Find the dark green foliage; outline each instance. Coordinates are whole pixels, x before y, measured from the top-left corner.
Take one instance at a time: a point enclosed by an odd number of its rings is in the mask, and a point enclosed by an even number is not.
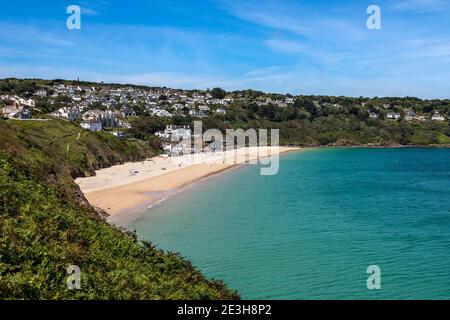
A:
[[[11,79],[4,79],[0,81],[0,93],[12,93],[23,96],[31,96],[38,88],[37,82],[33,80],[29,80],[23,81],[25,80]]]
[[[225,96],[226,95],[226,91],[220,88],[213,88],[210,92],[213,97],[213,98],[218,99],[223,99]]]
[[[297,98],[293,105],[281,108],[271,104],[263,105],[238,101],[227,107],[227,114],[222,118],[213,118],[217,123],[210,121],[211,117],[202,121],[207,124],[207,128],[211,127],[211,122],[217,129],[233,128],[280,129],[280,143],[303,146],[320,145],[391,145],[395,144],[410,145],[450,144],[449,125],[447,121],[437,122],[428,120],[423,122],[402,120],[404,116],[404,111],[399,105],[410,108],[417,103],[424,103],[411,98],[384,98],[383,100],[376,98],[364,107],[354,104],[359,102],[359,98],[331,97],[314,97],[321,103],[314,103],[314,99],[310,96]],[[385,110],[378,107],[384,103],[393,103],[392,111],[398,109],[402,116],[401,120],[384,120]],[[450,110],[448,101],[442,101],[439,108],[440,114],[448,114]],[[373,112],[376,106],[381,119],[373,119],[369,118],[369,112]]]

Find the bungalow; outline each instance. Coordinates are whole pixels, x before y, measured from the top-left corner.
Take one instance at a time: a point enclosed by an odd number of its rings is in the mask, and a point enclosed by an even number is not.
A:
[[[4,100],[14,103],[17,107],[25,106],[30,108],[34,108],[35,106],[35,101],[31,99],[26,99],[19,97],[15,95],[14,96],[10,95],[3,95],[0,97],[3,101]]]
[[[83,121],[88,121],[101,122],[102,126],[110,127],[114,127],[118,125],[118,121],[114,111],[109,110],[105,111],[97,110],[92,110],[85,112],[82,116]]]
[[[437,111],[435,111],[431,118],[431,120],[436,121],[444,121],[447,119]]]
[[[85,129],[92,131],[101,131],[102,129],[102,124],[100,121],[90,120],[86,120],[88,121],[84,121],[79,125]]]
[[[187,126],[181,127],[177,127],[172,125],[168,125],[164,131],[159,131],[155,133],[155,135],[161,138],[162,138],[174,141],[179,141],[185,139],[189,139],[191,138],[192,130]]]
[[[127,117],[136,116],[136,112],[132,109],[125,107],[124,107],[120,109],[120,111],[123,115],[123,116]]]
[[[378,119],[379,118],[378,114],[374,113],[375,112],[370,112],[369,114],[369,118],[374,119]]]
[[[226,114],[226,110],[223,108],[219,108],[215,110],[216,113],[220,115],[224,115]]]
[[[16,119],[32,119],[32,116],[30,111],[26,109],[22,109],[22,110],[15,114],[14,117]]]
[[[416,114],[413,110],[407,109],[409,110],[405,110],[405,120],[410,121],[411,121],[416,118]]]
[[[119,118],[118,120],[117,118],[117,122],[118,126],[126,129],[131,129],[132,126],[131,125],[129,122]]]
[[[185,105],[180,103],[176,104],[174,104],[173,107],[175,110],[182,110],[184,107],[185,109]]]
[[[25,106],[32,108],[36,107],[35,106],[35,101],[31,99],[27,99],[19,98],[18,101],[19,104]]]
[[[35,93],[36,96],[42,97],[46,97],[47,95],[47,91],[44,89],[38,89]]]
[[[387,119],[397,120],[400,119],[401,116],[400,113],[392,112],[388,112],[387,115]]]
[[[232,103],[232,99],[226,98],[228,99],[209,99],[207,102],[210,104],[216,104],[225,105],[225,106],[229,104],[231,101]]]
[[[74,121],[82,117],[81,116],[80,112],[75,108],[65,107],[63,107],[51,113],[51,115],[57,117],[67,119],[71,121]]]
[[[200,112],[206,113],[210,111],[210,107],[206,105],[201,105],[197,108],[199,108]]]
[[[20,111],[20,109],[15,105],[11,105],[13,106],[7,106],[2,108],[2,115],[7,118],[11,117],[10,116],[10,114],[14,114]]]
[[[148,110],[149,112],[152,116],[165,117],[172,117],[173,115],[169,112],[168,111],[163,109],[153,108]]]
[[[189,115],[193,116],[194,117],[198,117],[199,115],[198,111],[194,109],[193,109],[189,111]]]
[[[169,155],[180,155],[187,154],[191,153],[192,149],[192,147],[190,141],[188,142],[184,141],[170,147]]]
[[[123,138],[125,137],[125,133],[121,131],[111,131],[110,133],[115,136],[119,138]]]
[[[29,110],[22,107],[11,106],[7,106],[2,109],[2,113],[4,117],[11,119],[31,119],[32,117],[31,113]]]

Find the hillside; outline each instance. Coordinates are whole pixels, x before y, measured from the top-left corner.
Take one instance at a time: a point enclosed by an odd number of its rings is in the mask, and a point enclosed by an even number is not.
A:
[[[280,129],[280,144],[285,145],[313,146],[377,145],[381,146],[404,145],[450,145],[450,99],[422,99],[411,97],[370,97],[314,96],[268,93],[252,90],[244,90],[228,92],[220,88],[214,88],[210,90],[186,90],[166,88],[60,80],[20,79],[2,79],[0,83],[0,107],[4,106],[21,105],[35,117],[44,117],[56,111],[69,110],[75,115],[71,120],[76,124],[91,118],[90,112],[116,120],[116,115],[128,125],[113,124],[103,121],[103,130],[120,130],[124,135],[146,141],[156,148],[162,149],[168,143],[154,136],[156,132],[162,130],[168,125],[193,127],[193,121],[202,121],[204,129],[218,129],[223,133],[228,129]],[[10,115],[7,110],[4,116]],[[98,120],[102,116],[94,116]]]
[[[84,200],[72,178],[93,173],[95,169],[127,161],[136,161],[154,155],[156,151],[141,141],[120,140],[106,133],[90,133],[68,122],[53,119],[45,122],[29,121],[7,121],[0,119],[0,299],[16,298],[33,299],[227,299],[238,298],[237,294],[219,281],[208,280],[186,260],[176,254],[163,252],[153,247],[150,243],[137,241],[135,235],[112,227],[92,208]],[[81,270],[81,290],[68,290],[66,286],[66,268],[70,265],[78,265]]]

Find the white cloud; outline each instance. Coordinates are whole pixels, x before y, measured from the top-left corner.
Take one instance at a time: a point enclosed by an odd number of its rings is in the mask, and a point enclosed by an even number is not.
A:
[[[222,1],[221,4],[229,13],[242,20],[258,25],[278,30],[286,31],[295,35],[311,39],[321,39],[331,42],[336,41],[340,41],[350,42],[356,40],[360,40],[364,38],[364,28],[365,24],[361,23],[357,20],[351,20],[348,16],[340,15],[331,15],[332,10],[329,12],[320,12],[314,11],[314,7],[307,7],[306,5],[297,3],[290,1],[285,1],[281,4],[278,2],[259,0],[261,1],[247,1],[243,2],[231,1]]]
[[[95,16],[99,14],[98,11],[95,10],[85,6],[82,6],[81,9],[81,14],[91,16]]]
[[[12,41],[16,43],[27,43],[30,47],[35,44],[39,43],[43,45],[48,45],[62,47],[69,47],[75,44],[62,36],[57,32],[50,31],[47,29],[31,26],[19,24],[15,24],[4,22],[0,22],[0,40],[5,40]]]
[[[441,11],[448,7],[449,1],[447,0],[401,0],[396,2],[393,6],[394,9],[402,11],[414,11],[420,13],[427,13]]]

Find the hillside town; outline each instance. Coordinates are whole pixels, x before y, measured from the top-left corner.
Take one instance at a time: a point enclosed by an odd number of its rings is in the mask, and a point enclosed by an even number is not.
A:
[[[220,115],[226,115],[226,106],[233,102],[232,98],[216,99],[209,93],[192,93],[188,91],[165,89],[138,89],[131,87],[114,88],[104,87],[100,89],[93,87],[58,84],[48,88],[37,90],[34,94],[34,98],[25,99],[16,95],[1,95],[0,99],[5,105],[2,109],[2,113],[5,118],[16,119],[31,119],[33,111],[41,112],[35,108],[36,100],[47,99],[51,104],[55,104],[55,100],[59,97],[65,97],[66,105],[50,113],[51,116],[65,119],[71,121],[79,121],[81,127],[98,132],[105,127],[119,127],[128,128],[129,124],[125,119],[136,115],[135,108],[138,108],[148,115],[157,117],[190,116],[198,118],[206,118],[210,112]]]
[[[265,96],[261,96],[249,101],[240,94],[226,93],[224,97],[219,98],[215,97],[208,91],[168,89],[164,88],[154,89],[150,88],[144,89],[126,86],[120,88],[104,86],[100,88],[76,85],[57,84],[53,86],[37,90],[33,94],[34,98],[26,98],[15,95],[1,95],[0,99],[5,105],[2,109],[3,116],[12,119],[31,119],[33,112],[36,107],[36,100],[47,99],[51,104],[55,104],[55,99],[62,97],[67,98],[65,106],[51,112],[51,116],[62,118],[72,121],[80,121],[81,126],[94,131],[102,130],[103,127],[122,127],[126,128],[130,125],[124,119],[137,115],[136,109],[142,110],[144,114],[157,117],[190,116],[196,118],[204,118],[211,114],[226,115],[228,106],[235,101],[254,103],[259,106],[268,105],[279,108],[284,108],[295,103],[297,96],[283,95],[278,100]],[[428,119],[435,121],[445,121],[446,117],[436,112],[429,116],[416,114],[413,110],[408,109],[404,111],[404,119],[408,121],[424,121]],[[381,109],[386,111],[386,119],[393,120],[398,120],[402,117],[401,113],[389,109],[398,107],[384,104],[375,108],[370,114],[370,118],[379,118]],[[330,104],[334,108],[341,108],[340,104]],[[314,101],[316,105],[320,106],[319,101]],[[321,105],[326,107],[330,105],[325,103]],[[361,107],[366,105],[362,102]]]
[[[187,90],[164,88],[155,88],[129,85],[105,84],[62,81],[47,82],[16,92],[6,93],[0,90],[0,104],[2,117],[6,119],[14,119],[26,121],[56,119],[60,119],[72,122],[84,129],[92,131],[106,131],[120,138],[126,137],[127,130],[132,128],[133,119],[144,117],[163,120],[165,129],[157,130],[152,134],[164,142],[163,147],[166,152],[179,152],[174,147],[180,148],[180,144],[174,145],[174,141],[178,142],[187,136],[192,136],[190,125],[177,126],[171,119],[197,119],[214,118],[226,124],[238,117],[249,118],[239,113],[239,108],[245,108],[246,112],[254,119],[253,112],[257,114],[256,118],[268,118],[275,122],[296,119],[302,121],[319,117],[332,117],[336,115],[346,116],[351,115],[370,121],[424,123],[429,121],[438,123],[448,121],[449,115],[448,100],[438,101],[438,107],[434,107],[435,101],[427,101],[413,98],[402,105],[397,104],[403,97],[388,103],[383,100],[364,98],[329,97],[317,96],[295,96],[288,94],[271,94],[250,90],[228,92],[219,88],[208,90]]]

